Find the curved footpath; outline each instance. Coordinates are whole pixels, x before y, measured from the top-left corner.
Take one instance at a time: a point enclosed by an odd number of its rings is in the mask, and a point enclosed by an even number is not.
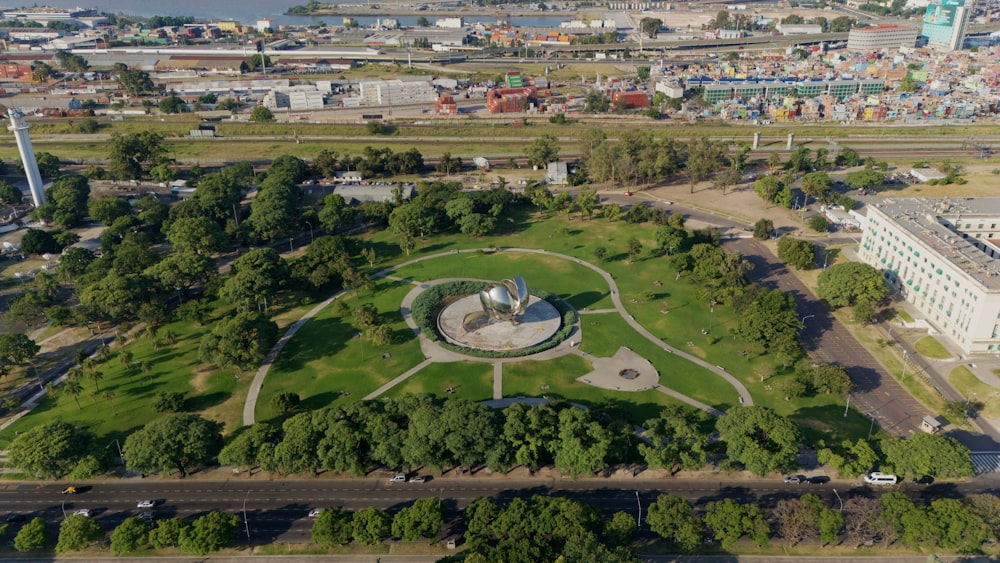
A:
[[[572,256],[536,249],[512,248],[496,248],[494,252],[517,252],[547,255],[575,262],[592,270],[600,275],[609,287],[614,308],[634,330],[662,349],[678,356],[723,378],[738,392],[740,403],[747,406],[753,405],[752,396],[742,383],[723,369],[666,343],[652,334],[629,314],[621,300],[618,287],[612,275],[597,266]],[[277,356],[299,329],[332,302],[345,294],[347,290],[342,290],[317,305],[292,324],[267,355],[254,377],[249,389],[243,412],[243,425],[253,425],[255,418],[255,408],[264,380]],[[409,293],[400,308],[409,327],[417,332],[426,359],[368,395],[365,399],[375,398],[435,361],[484,361],[484,359],[451,352],[431,342],[418,332],[410,316],[410,302],[423,288],[419,287]],[[519,358],[488,359],[495,367],[495,373],[500,371],[503,363],[530,360],[543,360],[570,352],[585,356],[583,352],[564,342],[555,348],[536,354]],[[385,278],[397,270],[423,261],[461,253],[477,253],[487,249],[452,250],[413,259],[375,273],[373,279]],[[653,387],[663,393],[716,416],[723,415],[721,411],[676,391],[658,384]],[[500,399],[500,379],[495,377],[494,386],[494,399]],[[421,287],[428,282],[410,282]],[[569,345],[570,350],[559,349]]]

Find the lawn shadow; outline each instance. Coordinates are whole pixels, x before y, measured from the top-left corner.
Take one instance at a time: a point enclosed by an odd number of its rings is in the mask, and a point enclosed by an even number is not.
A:
[[[309,362],[324,357],[333,355],[343,350],[348,342],[357,332],[356,328],[338,318],[315,318],[304,325],[294,338],[290,339],[279,355],[272,367],[282,373],[289,373],[297,371],[305,367]]]
[[[443,241],[445,242],[440,242],[426,246],[420,247],[420,252],[423,254],[431,254],[442,251],[454,245],[454,243],[450,241]]]
[[[190,412],[202,411],[220,404],[230,397],[232,393],[223,392],[219,391],[205,394],[200,394],[187,398],[184,402],[184,410]]]
[[[589,291],[571,295],[569,294],[559,294],[559,297],[577,309],[585,309],[596,303],[597,303],[609,295],[608,291],[601,292],[599,291]]]
[[[328,407],[336,400],[344,396],[341,392],[331,391],[316,394],[302,399],[299,409],[301,412],[317,410]]]

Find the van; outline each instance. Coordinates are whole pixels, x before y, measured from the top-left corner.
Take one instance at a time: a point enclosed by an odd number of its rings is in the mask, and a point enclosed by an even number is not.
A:
[[[402,473],[398,473],[391,477],[389,481],[391,483],[395,483],[400,482],[404,483],[408,480],[406,474]]]
[[[866,484],[877,485],[893,485],[897,484],[898,480],[897,476],[890,474],[886,474],[879,472],[873,472],[864,476],[864,481]]]

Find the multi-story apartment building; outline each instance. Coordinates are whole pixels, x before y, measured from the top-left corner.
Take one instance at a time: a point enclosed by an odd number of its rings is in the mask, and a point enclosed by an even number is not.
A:
[[[883,272],[886,281],[901,297],[915,306],[932,326],[948,337],[966,353],[1000,353],[1000,198],[887,198],[869,206],[859,253],[862,260]]]
[[[868,51],[873,51],[885,49],[891,50],[903,47],[914,48],[918,35],[918,30],[911,26],[895,24],[877,24],[872,26],[851,28],[849,32],[847,50]]]
[[[973,7],[966,4],[965,0],[935,0],[927,8],[923,22],[922,35],[926,37],[929,46],[951,51],[961,50],[963,46],[967,27]]]

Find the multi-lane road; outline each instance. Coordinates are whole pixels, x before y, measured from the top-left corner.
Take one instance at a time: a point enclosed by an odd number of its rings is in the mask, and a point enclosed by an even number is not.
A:
[[[591,504],[607,515],[621,510],[634,514],[642,507],[642,512],[661,493],[676,494],[700,505],[726,497],[771,508],[781,499],[794,498],[806,492],[816,493],[832,508],[853,495],[869,495],[890,490],[902,490],[915,499],[951,497],[992,490],[1000,483],[997,477],[981,477],[966,483],[946,483],[921,486],[907,483],[875,490],[861,484],[860,480],[836,480],[823,484],[786,484],[778,479],[735,480],[728,474],[700,474],[696,478],[676,479],[619,478],[570,480],[558,478],[510,479],[499,477],[439,478],[423,483],[389,483],[387,476],[353,479],[271,480],[240,477],[219,481],[155,479],[128,479],[98,482],[81,487],[77,495],[62,495],[63,483],[5,483],[0,486],[0,508],[29,518],[40,516],[54,525],[66,515],[82,508],[91,509],[94,518],[109,530],[128,517],[144,511],[136,506],[139,500],[156,500],[156,518],[182,517],[187,519],[215,510],[244,516],[244,502],[251,543],[257,545],[282,541],[297,543],[309,541],[312,520],[307,516],[312,508],[341,507],[350,511],[372,506],[393,512],[422,497],[440,497],[450,520],[477,497],[491,497],[504,504],[515,498],[537,494],[561,496]],[[237,537],[247,543],[247,528],[242,526]]]

